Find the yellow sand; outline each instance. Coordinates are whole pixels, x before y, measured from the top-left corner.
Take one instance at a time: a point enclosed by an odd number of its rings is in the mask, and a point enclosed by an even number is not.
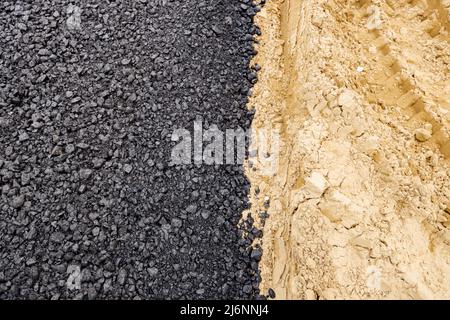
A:
[[[253,158],[247,172],[252,185],[252,216],[267,210],[270,216],[264,227],[261,289],[263,293],[273,287],[279,299],[327,299],[378,298],[423,299],[450,298],[450,146],[448,130],[450,123],[450,87],[449,0],[409,1],[269,0],[256,19],[263,33],[257,46],[258,54],[254,62],[262,66],[250,105],[257,111],[253,125],[254,132],[279,132],[279,143],[274,137],[253,142],[253,149],[273,152],[278,145],[276,171],[264,170],[262,161]],[[269,210],[263,207],[270,201]]]

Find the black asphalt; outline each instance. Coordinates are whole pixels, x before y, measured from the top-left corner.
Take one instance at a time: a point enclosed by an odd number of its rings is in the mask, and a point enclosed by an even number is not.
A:
[[[193,299],[258,298],[260,249],[251,249],[251,241],[262,234],[253,227],[251,218],[243,224],[238,223],[243,210],[247,208],[249,184],[240,165],[206,166],[170,166],[173,130],[182,126],[192,131],[194,119],[202,120],[205,127],[215,123],[222,129],[249,128],[253,115],[245,108],[255,73],[248,68],[253,52],[252,35],[258,32],[251,21],[257,9],[249,0],[29,0],[15,1],[1,0],[0,8],[0,299],[118,299]]]

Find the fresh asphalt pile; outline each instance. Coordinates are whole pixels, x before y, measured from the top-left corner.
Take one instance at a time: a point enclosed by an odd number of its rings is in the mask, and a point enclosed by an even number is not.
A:
[[[183,299],[258,298],[260,249],[251,249],[252,239],[262,233],[252,226],[251,218],[240,223],[241,212],[248,207],[247,196],[250,188],[240,165],[211,166],[203,165],[170,166],[170,155],[175,142],[171,141],[171,134],[177,127],[192,130],[194,120],[202,120],[205,127],[216,123],[221,129],[249,128],[253,114],[247,111],[246,104],[255,75],[248,67],[253,54],[252,35],[258,32],[251,22],[258,8],[248,0],[105,0],[71,1],[67,0],[0,1],[0,299],[25,298],[132,299],[155,298]]]

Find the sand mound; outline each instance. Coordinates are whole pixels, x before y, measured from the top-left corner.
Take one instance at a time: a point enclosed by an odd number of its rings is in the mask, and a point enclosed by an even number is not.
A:
[[[253,132],[276,132],[263,141],[254,139],[253,148],[261,154],[270,155],[276,170],[264,170],[267,165],[257,157],[251,159],[247,171],[252,184],[252,215],[256,217],[268,214],[264,229],[261,290],[265,292],[272,287],[278,298],[296,299],[377,298],[450,298],[450,146],[448,129],[450,125],[450,66],[449,23],[450,1],[406,1],[270,0],[258,15],[257,22],[264,34],[260,37],[255,63],[262,67],[250,106],[256,108]]]

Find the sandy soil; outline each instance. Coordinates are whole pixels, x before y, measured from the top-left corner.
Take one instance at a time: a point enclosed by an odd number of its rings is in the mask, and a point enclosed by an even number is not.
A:
[[[264,225],[261,290],[265,292],[272,287],[278,299],[329,299],[380,298],[421,299],[450,298],[450,144],[449,139],[450,115],[450,0],[389,1],[285,0],[270,0],[256,18],[263,32],[257,47],[259,53],[254,62],[262,67],[249,107],[256,108],[253,132],[276,132],[267,139],[254,139],[253,148],[276,164],[276,170],[268,171],[262,157],[251,158],[247,172],[252,185],[252,215],[257,217],[266,212],[269,216]]]

